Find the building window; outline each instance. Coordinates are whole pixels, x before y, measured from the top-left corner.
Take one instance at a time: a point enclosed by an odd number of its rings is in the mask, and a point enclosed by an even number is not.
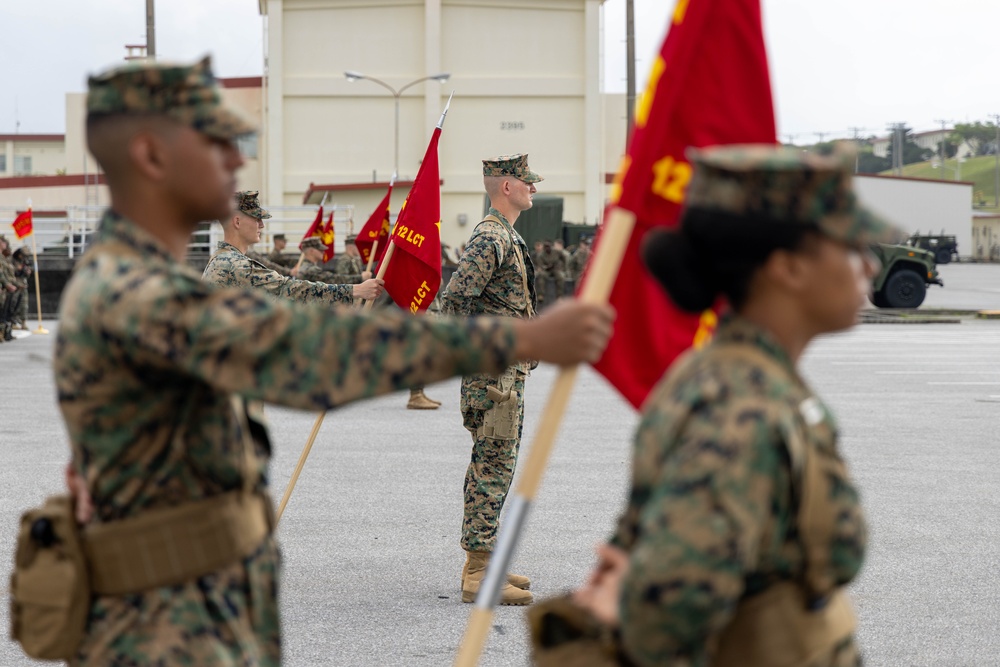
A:
[[[21,156],[23,155],[14,155],[13,168],[14,175],[30,175],[32,172],[32,157],[29,155]]]
[[[258,155],[258,135],[255,133],[238,137],[236,142],[242,156],[247,159],[257,159]]]
[[[0,152],[0,173],[6,172],[7,170],[6,158],[6,154]]]

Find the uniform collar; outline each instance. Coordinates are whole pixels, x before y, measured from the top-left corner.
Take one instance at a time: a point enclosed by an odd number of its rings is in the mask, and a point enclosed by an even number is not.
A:
[[[492,207],[490,207],[488,211],[488,215],[492,215],[499,219],[512,236],[517,244],[526,245],[526,244],[520,235],[509,222],[505,216],[498,210]]]
[[[746,319],[730,313],[723,316],[713,340],[713,344],[749,344],[759,349],[791,371],[793,375],[797,375],[795,367],[785,349],[770,332]]]
[[[229,250],[237,253],[243,255],[247,254],[242,252],[238,248],[231,244],[227,242],[223,241],[219,241],[217,245],[217,250],[221,251],[224,250]]]
[[[120,242],[139,251],[142,256],[159,258],[170,263],[176,263],[175,259],[161,241],[123,216],[108,208],[100,222],[96,234],[96,242]]]

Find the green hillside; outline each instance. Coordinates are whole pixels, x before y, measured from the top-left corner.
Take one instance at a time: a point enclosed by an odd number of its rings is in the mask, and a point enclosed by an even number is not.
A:
[[[988,211],[1000,211],[996,206],[995,172],[996,160],[994,156],[982,156],[978,157],[970,157],[959,166],[958,178],[956,179],[956,159],[947,159],[943,170],[940,165],[936,166],[937,160],[911,164],[903,167],[902,174],[905,177],[940,180],[957,180],[974,183],[973,192],[974,199],[973,204],[977,209]],[[894,172],[890,170],[881,173],[881,175],[892,176]]]

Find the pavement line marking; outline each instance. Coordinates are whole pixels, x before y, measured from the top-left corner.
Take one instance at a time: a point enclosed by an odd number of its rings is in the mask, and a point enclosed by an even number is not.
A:
[[[875,375],[914,375],[927,374],[938,375],[961,374],[984,375],[997,375],[997,371],[950,371],[946,370],[938,371],[924,371],[916,370],[910,371],[898,370],[885,370],[883,371],[875,371]]]
[[[969,381],[965,382],[952,382],[928,381],[926,385],[937,385],[960,386],[966,386],[970,385],[979,386],[1000,386],[1000,382],[973,382]]]

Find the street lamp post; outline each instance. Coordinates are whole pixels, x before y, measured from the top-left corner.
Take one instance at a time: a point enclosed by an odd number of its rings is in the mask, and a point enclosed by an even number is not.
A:
[[[361,80],[368,80],[385,88],[393,95],[395,102],[394,160],[394,177],[398,177],[399,169],[399,132],[400,98],[402,93],[407,89],[419,83],[430,80],[435,80],[441,82],[447,81],[450,77],[450,73],[440,73],[423,77],[407,83],[397,90],[382,80],[354,71],[345,71],[344,75],[349,82]]]

